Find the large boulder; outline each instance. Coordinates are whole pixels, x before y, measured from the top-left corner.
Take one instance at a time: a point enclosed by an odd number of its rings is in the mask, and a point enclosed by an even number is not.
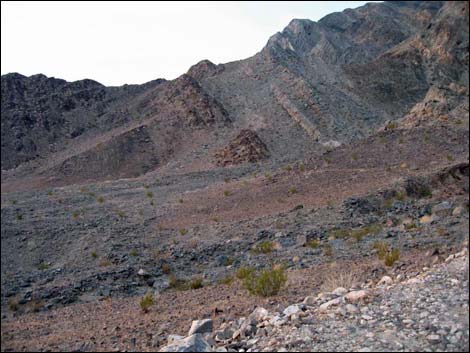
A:
[[[183,339],[174,341],[171,343],[161,348],[158,352],[211,352],[213,351],[209,343],[205,340],[201,334],[195,334],[190,336]]]

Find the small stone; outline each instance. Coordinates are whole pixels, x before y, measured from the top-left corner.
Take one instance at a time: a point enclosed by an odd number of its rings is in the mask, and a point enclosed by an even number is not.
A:
[[[351,304],[347,304],[345,308],[347,312],[353,314],[351,313],[355,313],[359,312],[359,310],[355,305]]]
[[[453,209],[455,210],[452,211],[452,215],[454,216],[458,216],[462,215],[462,214],[464,210],[464,208],[460,206],[457,207]]]
[[[143,276],[147,275],[147,273],[144,269],[140,268],[142,269],[139,269],[138,274],[139,276]]]
[[[342,298],[340,297],[338,297],[320,305],[319,310],[321,312],[325,312],[329,310],[330,308],[330,307],[339,305],[342,301]]]
[[[298,305],[292,305],[288,307],[283,311],[283,313],[285,316],[289,316],[297,313],[302,310],[300,308]]]
[[[428,215],[424,215],[424,216],[420,218],[420,223],[423,224],[427,224],[431,223],[434,219],[432,216]]]
[[[444,201],[432,207],[432,213],[437,215],[440,216],[445,216],[451,214],[452,210],[452,206],[450,202],[448,201]]]
[[[342,287],[339,287],[337,288],[331,293],[337,296],[342,296],[348,292],[348,290]]]
[[[345,298],[346,301],[353,303],[363,300],[371,296],[371,292],[366,290],[359,290],[357,291],[353,291],[346,294],[344,298]]]
[[[365,320],[369,321],[373,319],[374,318],[369,315],[365,314],[364,313],[361,317]]]
[[[392,278],[388,276],[383,276],[379,282],[378,281],[378,286],[385,285],[391,285],[393,282]]]
[[[315,297],[311,296],[308,296],[304,299],[303,304],[310,306],[314,306],[315,305],[317,301]]]
[[[439,343],[441,340],[440,336],[435,334],[431,334],[426,337],[429,342],[432,343]]]

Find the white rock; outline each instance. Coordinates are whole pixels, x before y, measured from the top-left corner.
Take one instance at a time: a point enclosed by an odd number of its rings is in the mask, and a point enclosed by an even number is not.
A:
[[[463,207],[459,206],[453,209],[455,210],[452,211],[452,215],[455,216],[460,216],[463,212],[464,208],[463,210]]]
[[[320,305],[319,310],[321,312],[327,312],[330,308],[330,307],[339,305],[342,301],[342,297],[338,297]]]
[[[359,310],[355,305],[351,304],[347,304],[345,308],[347,312],[351,313],[355,313],[359,312]]]
[[[209,344],[199,333],[194,335],[190,336],[181,340],[176,341],[161,348],[159,352],[212,352],[211,346]]]
[[[213,321],[210,319],[204,319],[202,320],[197,320],[193,321],[190,329],[188,333],[188,337],[195,334],[200,333],[212,332],[213,326]]]
[[[261,307],[257,307],[250,315],[249,318],[254,319],[256,322],[256,324],[265,320],[269,316],[269,312],[265,309]]]
[[[392,278],[388,276],[383,276],[379,282],[378,281],[378,286],[385,285],[391,285],[393,282]]]
[[[310,306],[314,306],[315,305],[317,301],[315,297],[311,296],[308,296],[304,299],[303,304]]]
[[[143,276],[147,275],[147,273],[144,269],[140,268],[142,269],[139,269],[138,274],[139,276]]]
[[[441,340],[440,336],[436,334],[431,334],[426,337],[429,342],[432,343],[439,343]]]
[[[342,296],[348,292],[348,290],[342,287],[339,287],[337,288],[331,293],[337,296]]]
[[[344,297],[346,301],[353,303],[363,300],[371,296],[371,292],[367,290],[357,290],[359,291],[354,291],[347,293]]]
[[[184,339],[186,337],[174,334],[170,334],[169,336],[168,334],[167,340],[167,344],[171,344],[177,341]]]
[[[289,305],[283,312],[283,313],[285,316],[289,316],[297,313],[301,310],[298,305]]]

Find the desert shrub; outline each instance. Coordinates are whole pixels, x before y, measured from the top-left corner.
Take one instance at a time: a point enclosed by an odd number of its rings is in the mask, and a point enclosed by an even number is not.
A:
[[[225,177],[224,180],[225,183],[229,183],[230,182],[230,178],[229,177]]]
[[[253,268],[245,266],[241,266],[236,273],[236,277],[241,280],[243,280],[248,277],[255,271]]]
[[[219,222],[219,218],[217,217],[212,217],[212,221],[217,222],[215,223]]]
[[[225,276],[218,281],[219,284],[223,284],[228,285],[232,284],[233,280],[234,282],[234,277],[230,275],[227,275]]]
[[[432,192],[429,186],[423,179],[415,178],[410,178],[406,180],[405,184],[405,188],[407,195],[411,197],[422,198],[427,198],[432,196]]]
[[[223,265],[225,266],[229,266],[233,264],[234,262],[234,258],[230,257],[228,257],[224,260]]]
[[[358,157],[357,153],[352,153],[351,157],[355,162],[358,158]]]
[[[284,170],[289,172],[292,171],[292,167],[289,165],[288,165],[283,168]]]
[[[399,250],[397,249],[392,249],[385,257],[385,262],[384,262],[386,266],[392,266],[399,258]]]
[[[192,279],[189,285],[191,289],[198,289],[203,287],[203,279],[201,277],[197,277]]]
[[[386,126],[386,129],[389,130],[393,130],[397,128],[398,127],[398,123],[391,121],[392,122],[388,122]]]
[[[74,211],[72,214],[73,218],[76,219],[78,218],[80,214],[79,211]]]
[[[17,220],[19,221],[23,219],[23,215],[21,214],[17,214],[16,217]]]
[[[387,243],[378,241],[373,244],[373,248],[377,250],[377,255],[380,260],[384,260],[389,251],[389,248]]]
[[[299,165],[299,168],[300,172],[305,172],[305,166],[303,162],[302,161]]]
[[[163,264],[162,264],[161,268],[163,273],[166,274],[172,273],[171,272],[171,266],[169,264],[165,263]]]
[[[333,249],[331,245],[331,244],[328,243],[323,246],[324,255],[328,257],[332,257],[333,255]]]
[[[146,183],[144,186],[145,189],[148,189],[149,187],[148,183],[147,185]]]
[[[356,273],[352,272],[350,268],[341,268],[336,264],[332,264],[328,270],[323,274],[323,281],[320,287],[320,292],[330,292],[334,290],[339,287],[342,287],[348,289],[353,287],[358,281]]]
[[[132,249],[129,254],[129,255],[134,257],[138,255],[138,253],[136,249]]]
[[[273,178],[271,174],[267,173],[266,172],[265,177],[268,182],[272,182],[273,180]]]
[[[271,253],[274,249],[274,243],[270,241],[264,241],[260,243],[259,243],[253,248],[253,252],[257,254],[267,254]]]
[[[306,246],[311,248],[314,249],[318,248],[318,247],[320,244],[319,240],[315,239],[312,239],[307,241]]]
[[[104,197],[100,196],[97,198],[97,202],[100,203],[104,203],[105,199],[104,201]]]
[[[146,193],[147,198],[148,197],[149,198],[153,198],[153,192],[149,191]]]
[[[97,251],[92,251],[91,253],[91,257],[94,258],[98,258],[98,256],[96,252]]]
[[[104,259],[100,261],[99,266],[104,267],[110,266],[111,264],[111,262],[109,260],[105,259]]]
[[[337,228],[332,230],[329,232],[329,237],[337,239],[344,238],[349,236],[349,231],[345,229],[341,229]]]
[[[224,196],[228,197],[229,196],[231,195],[231,192],[227,190],[224,191]]]
[[[148,292],[141,298],[139,303],[141,310],[145,313],[147,313],[149,309],[153,304],[154,306],[154,298],[152,293],[150,292]]]
[[[296,187],[293,187],[289,188],[289,193],[292,194],[296,194],[297,192],[297,191]]]
[[[183,236],[187,234],[188,231],[187,230],[183,228],[184,229],[181,229],[179,230],[179,234]]]
[[[8,306],[11,311],[18,311],[20,306],[19,301],[17,297],[13,297],[15,298],[10,298],[8,301]]]
[[[40,265],[39,263],[38,269],[41,270],[45,270],[49,269],[50,265],[48,263],[44,262],[43,261]]]
[[[180,202],[178,203],[184,203],[184,201],[181,197],[178,201]]]
[[[266,297],[277,295],[279,291],[283,288],[287,280],[287,276],[283,267],[274,267],[270,269],[265,269],[258,273],[252,272],[249,276],[244,279],[243,284],[244,286],[251,294]]]

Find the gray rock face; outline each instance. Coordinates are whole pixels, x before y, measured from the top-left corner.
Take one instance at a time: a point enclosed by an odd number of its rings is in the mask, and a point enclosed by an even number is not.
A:
[[[210,319],[206,319],[202,320],[197,320],[193,321],[190,329],[188,333],[188,337],[194,334],[212,332],[213,326],[213,321]]]
[[[162,352],[212,352],[211,347],[201,334],[195,334],[186,338],[172,342],[172,343],[163,347],[158,351]]]

